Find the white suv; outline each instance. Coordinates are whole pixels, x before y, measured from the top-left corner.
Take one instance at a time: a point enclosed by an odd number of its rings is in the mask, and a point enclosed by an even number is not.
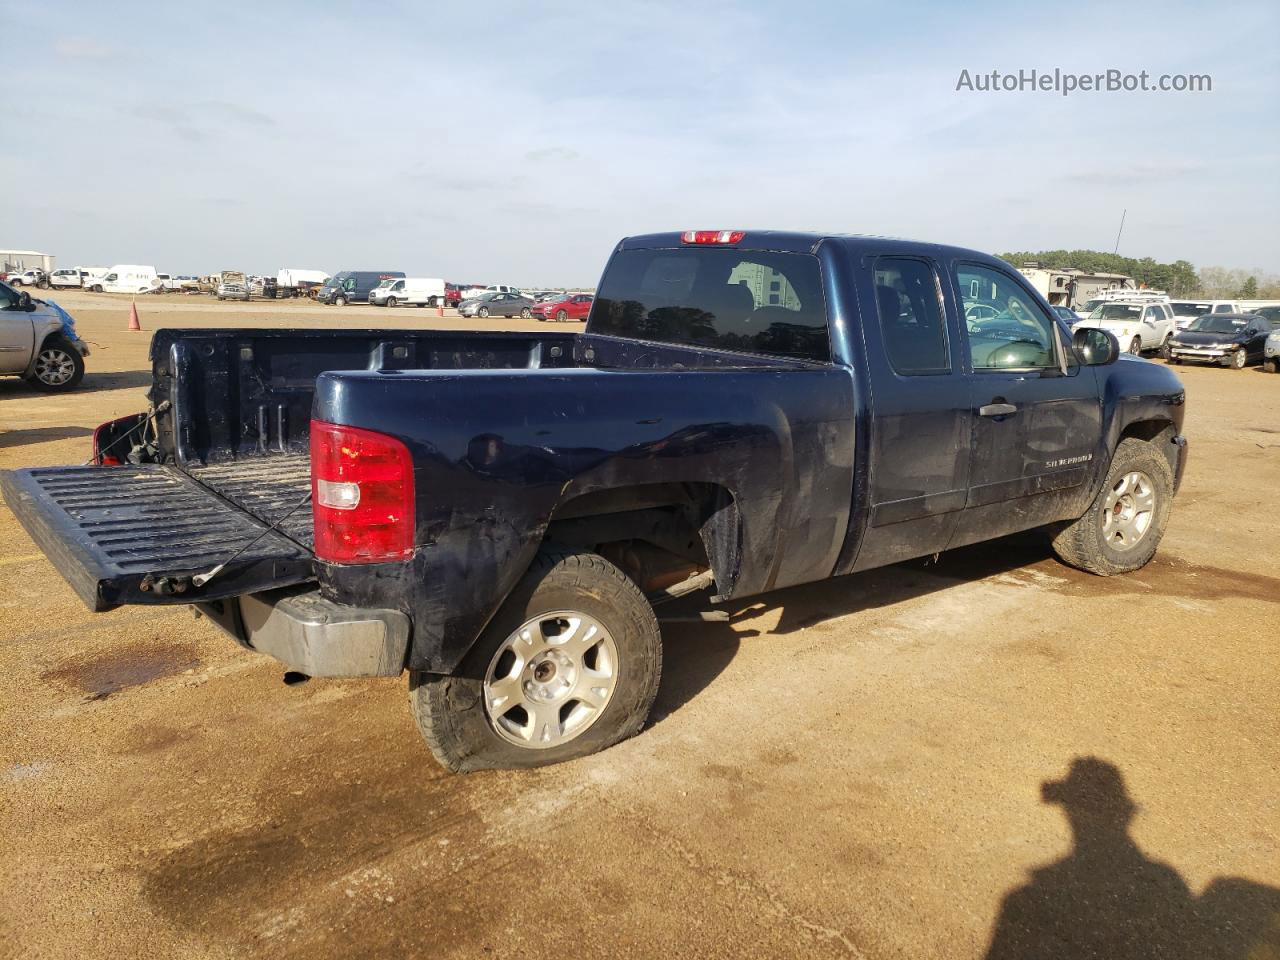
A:
[[[1146,298],[1129,300],[1113,300],[1100,304],[1077,327],[1097,327],[1113,333],[1119,341],[1121,348],[1136,356],[1147,351],[1159,350],[1164,354],[1175,329],[1173,312],[1168,302],[1156,302]]]

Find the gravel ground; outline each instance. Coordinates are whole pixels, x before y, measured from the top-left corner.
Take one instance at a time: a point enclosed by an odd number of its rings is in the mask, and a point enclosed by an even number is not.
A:
[[[1022,537],[742,602],[732,623],[667,624],[665,676],[653,724],[634,740],[594,757],[534,773],[446,776],[433,763],[410,720],[404,680],[282,682],[279,666],[243,651],[182,608],[88,613],[4,508],[0,517],[0,957],[166,956],[557,957],[1280,957],[1279,539],[1275,498],[1280,486],[1280,375],[1186,367],[1191,467],[1158,558],[1139,574],[1104,581],[1061,566],[1036,539]],[[139,301],[144,333],[126,332],[128,298],[57,293],[95,349],[81,390],[53,398],[0,379],[0,468],[84,461],[95,424],[143,408],[149,331],[163,325],[540,327],[537,322],[468,323],[422,311],[146,297]]]

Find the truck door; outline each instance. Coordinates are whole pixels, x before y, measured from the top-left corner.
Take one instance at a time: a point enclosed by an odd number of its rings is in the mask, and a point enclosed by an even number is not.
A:
[[[25,372],[30,361],[34,345],[34,330],[31,313],[19,307],[19,296],[10,287],[0,284],[0,373]]]
[[[868,264],[873,269],[860,272],[859,300],[872,394],[870,433],[870,517],[854,569],[863,569],[945,550],[966,501],[970,474],[972,418],[967,386],[959,363],[958,318],[945,301],[939,265],[928,259],[910,256],[880,256]]]
[[[1086,485],[1101,444],[1102,408],[1094,369],[1079,366],[1067,345],[1063,331],[1016,274],[986,265],[958,262],[951,272],[961,313],[967,318],[964,328],[973,431],[972,440],[973,462],[965,511],[958,520],[952,547],[1027,529],[1079,514],[1086,507],[1090,491]]]

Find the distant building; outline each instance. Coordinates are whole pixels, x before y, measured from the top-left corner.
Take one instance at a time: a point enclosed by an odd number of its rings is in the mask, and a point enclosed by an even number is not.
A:
[[[756,304],[760,306],[772,305],[794,310],[800,309],[799,298],[784,275],[763,264],[743,262],[736,267],[729,277],[729,282],[745,285],[750,291]]]
[[[33,251],[11,250],[0,250],[0,272],[19,272],[30,269],[42,269],[47,275],[55,269],[56,256]]]
[[[1026,263],[1018,271],[1053,305],[1076,307],[1095,297],[1099,291],[1113,289],[1136,289],[1133,278],[1125,275],[1108,273],[1090,273],[1074,268],[1044,268],[1036,263]]]

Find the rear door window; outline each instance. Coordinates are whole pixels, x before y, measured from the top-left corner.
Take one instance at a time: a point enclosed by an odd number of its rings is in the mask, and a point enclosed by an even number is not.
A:
[[[933,269],[923,261],[905,258],[882,258],[877,261],[874,275],[877,305],[886,354],[895,372],[902,376],[921,376],[947,374],[951,371],[947,338],[940,301],[940,290]]]
[[[817,258],[811,254],[690,247],[675,249],[622,250],[610,260],[591,310],[589,331],[601,334],[789,357],[822,362],[830,360],[825,301]]]

